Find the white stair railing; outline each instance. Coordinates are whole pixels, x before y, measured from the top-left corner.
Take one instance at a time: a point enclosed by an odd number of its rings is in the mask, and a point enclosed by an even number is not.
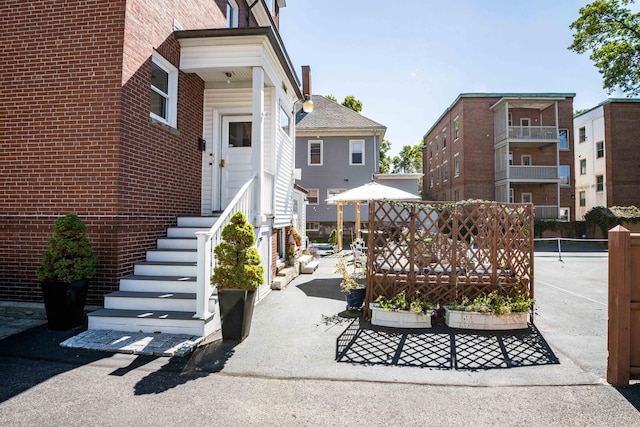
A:
[[[229,204],[209,231],[196,232],[197,240],[197,271],[196,312],[193,318],[204,319],[208,318],[212,314],[209,310],[209,301],[214,291],[214,287],[210,285],[210,280],[213,270],[216,265],[216,261],[213,255],[213,249],[221,240],[221,233],[224,226],[230,222],[230,218],[237,212],[241,212],[246,216],[248,221],[253,222],[254,191],[255,183],[257,179],[257,174],[254,174],[243,186]]]

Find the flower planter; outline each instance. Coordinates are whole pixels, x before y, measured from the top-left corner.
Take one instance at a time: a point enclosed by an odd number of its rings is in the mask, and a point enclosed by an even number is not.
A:
[[[528,320],[529,312],[512,313],[499,315],[469,311],[464,311],[452,310],[449,306],[445,306],[445,323],[450,327],[464,329],[489,330],[500,330],[523,329],[528,328]]]
[[[226,289],[222,288],[218,290],[219,303],[221,316],[221,325],[223,341],[228,341],[241,342],[249,335],[256,296],[256,292],[239,289]]]
[[[68,330],[77,327],[82,326],[84,321],[84,312],[89,280],[85,279],[70,283],[53,280],[46,280],[41,282],[41,286],[48,323],[49,330]]]
[[[380,308],[377,303],[370,303],[370,308],[372,312],[372,316],[371,323],[374,325],[401,328],[431,328],[431,316],[401,310],[395,311],[391,311]]]
[[[366,293],[366,287],[351,289],[349,292],[345,294],[347,306],[347,310],[360,310],[363,306]]]

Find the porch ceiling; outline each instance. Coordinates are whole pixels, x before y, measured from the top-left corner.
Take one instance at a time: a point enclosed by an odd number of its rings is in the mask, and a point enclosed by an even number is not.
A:
[[[271,27],[255,27],[249,28],[198,30],[176,31],[175,34],[181,46],[181,56],[180,69],[185,72],[198,74],[206,83],[220,83],[229,81],[235,85],[252,81],[252,67],[262,67],[265,71],[265,83],[273,86],[283,84],[285,88],[298,98],[302,99],[300,83],[280,38]],[[226,75],[231,72],[231,77]]]
[[[556,102],[557,102],[567,99],[564,97],[535,98],[531,99],[516,97],[518,98],[505,97],[500,100],[490,107],[490,109],[495,110],[507,103],[508,103],[510,108],[522,108],[543,110],[551,106]]]

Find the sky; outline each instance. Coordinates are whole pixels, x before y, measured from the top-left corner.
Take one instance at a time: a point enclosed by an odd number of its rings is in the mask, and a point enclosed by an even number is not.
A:
[[[587,54],[580,55],[566,48],[572,43],[572,30],[568,27],[579,15],[579,9],[590,2],[586,0],[539,0],[535,2],[506,0],[311,0],[287,0],[286,7],[280,10],[280,34],[297,73],[301,78],[301,66],[310,65],[313,95],[334,95],[341,103],[345,96],[352,95],[363,103],[363,115],[388,127],[384,138],[392,143],[391,155],[396,155],[403,146],[419,144],[423,136],[460,93],[481,92],[549,92],[575,93],[574,110],[592,108],[608,97],[602,86],[602,78]]]

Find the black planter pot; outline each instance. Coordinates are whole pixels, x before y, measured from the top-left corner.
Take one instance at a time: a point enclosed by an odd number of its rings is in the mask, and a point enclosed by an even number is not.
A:
[[[41,287],[43,294],[48,323],[49,330],[68,330],[82,325],[84,321],[84,309],[86,301],[89,279],[84,279],[70,283],[58,281],[47,281],[41,282]]]
[[[347,306],[347,310],[360,310],[363,306],[366,293],[366,288],[358,288],[356,289],[351,289],[349,293],[345,294],[346,298]]]
[[[256,291],[251,291],[236,289],[218,289],[218,294],[220,307],[223,341],[242,341],[249,335],[256,294]]]

